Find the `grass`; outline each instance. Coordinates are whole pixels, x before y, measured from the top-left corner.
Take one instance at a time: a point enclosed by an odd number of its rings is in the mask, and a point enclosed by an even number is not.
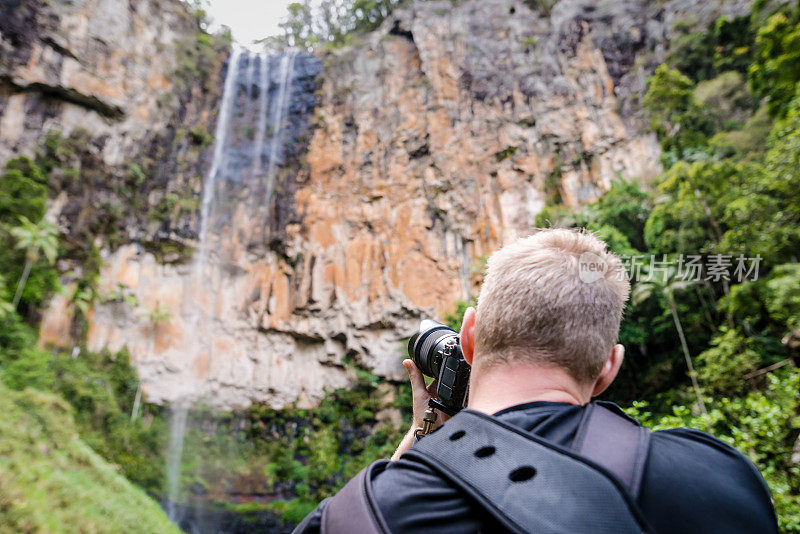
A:
[[[119,532],[178,533],[177,527],[171,524],[158,504],[116,471],[79,438],[70,405],[54,395],[35,390],[13,391],[0,384],[0,533],[35,532],[57,533],[62,532],[108,533]]]

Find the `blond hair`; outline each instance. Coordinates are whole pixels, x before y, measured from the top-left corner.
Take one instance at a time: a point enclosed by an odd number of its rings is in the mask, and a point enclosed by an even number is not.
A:
[[[478,297],[475,349],[489,366],[515,358],[565,368],[580,383],[590,382],[596,379],[617,338],[624,305],[629,295],[630,285],[623,266],[617,256],[607,251],[606,244],[594,235],[584,230],[560,229],[546,229],[517,240],[494,253],[488,260],[486,275]]]

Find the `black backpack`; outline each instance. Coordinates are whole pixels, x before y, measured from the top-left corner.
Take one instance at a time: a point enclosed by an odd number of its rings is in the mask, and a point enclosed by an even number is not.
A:
[[[467,409],[460,412],[439,429],[416,443],[403,457],[425,464],[473,499],[510,532],[626,534],[650,531],[636,503],[641,488],[651,432],[623,414],[613,405],[592,402],[586,409],[570,451],[485,414]],[[386,534],[390,532],[372,495],[371,482],[390,462],[383,460],[372,464],[363,470],[329,501],[323,511],[321,530],[323,534]]]

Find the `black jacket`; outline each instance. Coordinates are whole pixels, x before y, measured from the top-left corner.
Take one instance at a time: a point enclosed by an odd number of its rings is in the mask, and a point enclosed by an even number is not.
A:
[[[776,519],[768,488],[755,466],[737,450],[705,433],[691,429],[674,429],[653,432],[642,489],[638,504],[649,524],[659,533],[725,533],[746,532],[770,534],[778,532]],[[405,458],[391,464],[373,480],[375,499],[391,531],[401,533],[441,533],[502,532],[499,526],[475,503],[425,465]],[[549,440],[564,447],[570,447],[585,407],[551,402],[534,402],[509,408],[494,415],[499,419]],[[321,512],[328,501],[324,501],[303,523],[300,532],[304,534],[319,532]]]

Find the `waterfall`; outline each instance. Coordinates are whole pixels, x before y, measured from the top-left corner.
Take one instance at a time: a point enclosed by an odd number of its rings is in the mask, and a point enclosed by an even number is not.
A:
[[[178,501],[178,494],[180,478],[180,465],[187,421],[188,411],[186,406],[173,407],[170,419],[170,436],[169,447],[167,453],[167,511],[169,519],[174,522],[177,522],[179,518],[177,512],[176,505]]]
[[[217,302],[226,267],[244,264],[251,250],[267,250],[266,241],[278,170],[286,164],[287,145],[301,129],[297,124],[304,116],[289,113],[295,93],[295,64],[299,56],[306,62],[317,61],[312,56],[292,50],[280,53],[257,53],[235,48],[229,56],[215,130],[215,139],[209,167],[204,178],[197,247],[191,271],[192,284],[185,286],[181,310],[192,327],[184,366],[191,366],[196,356],[203,353],[208,362],[215,357],[213,340],[200,327],[201,321],[216,321]],[[193,532],[206,531],[210,526],[202,524],[202,518],[192,516],[191,507],[185,507],[181,499],[181,469],[185,438],[192,429],[191,404],[202,401],[192,384],[187,383],[171,406],[169,442],[167,453],[167,511],[171,520]],[[192,464],[199,464],[201,459],[196,457]],[[188,376],[192,369],[181,369]]]
[[[215,189],[214,185],[219,169],[224,157],[224,153],[234,94],[234,88],[237,79],[239,59],[243,50],[236,49],[232,52],[228,62],[228,68],[223,89],[222,100],[216,126],[214,148],[211,166],[205,180],[202,197],[199,240],[199,249],[200,261],[195,262],[196,270],[201,270],[207,260],[208,249],[205,245],[208,232],[210,208],[213,201]]]
[[[295,59],[296,55],[295,51],[290,51],[281,58],[280,71],[280,90],[270,120],[270,130],[272,137],[270,145],[268,168],[266,182],[266,193],[264,198],[263,205],[268,205],[271,200],[274,186],[275,173],[279,156],[279,152],[282,147],[282,127],[283,119],[287,109],[289,98],[289,81],[293,75]]]

